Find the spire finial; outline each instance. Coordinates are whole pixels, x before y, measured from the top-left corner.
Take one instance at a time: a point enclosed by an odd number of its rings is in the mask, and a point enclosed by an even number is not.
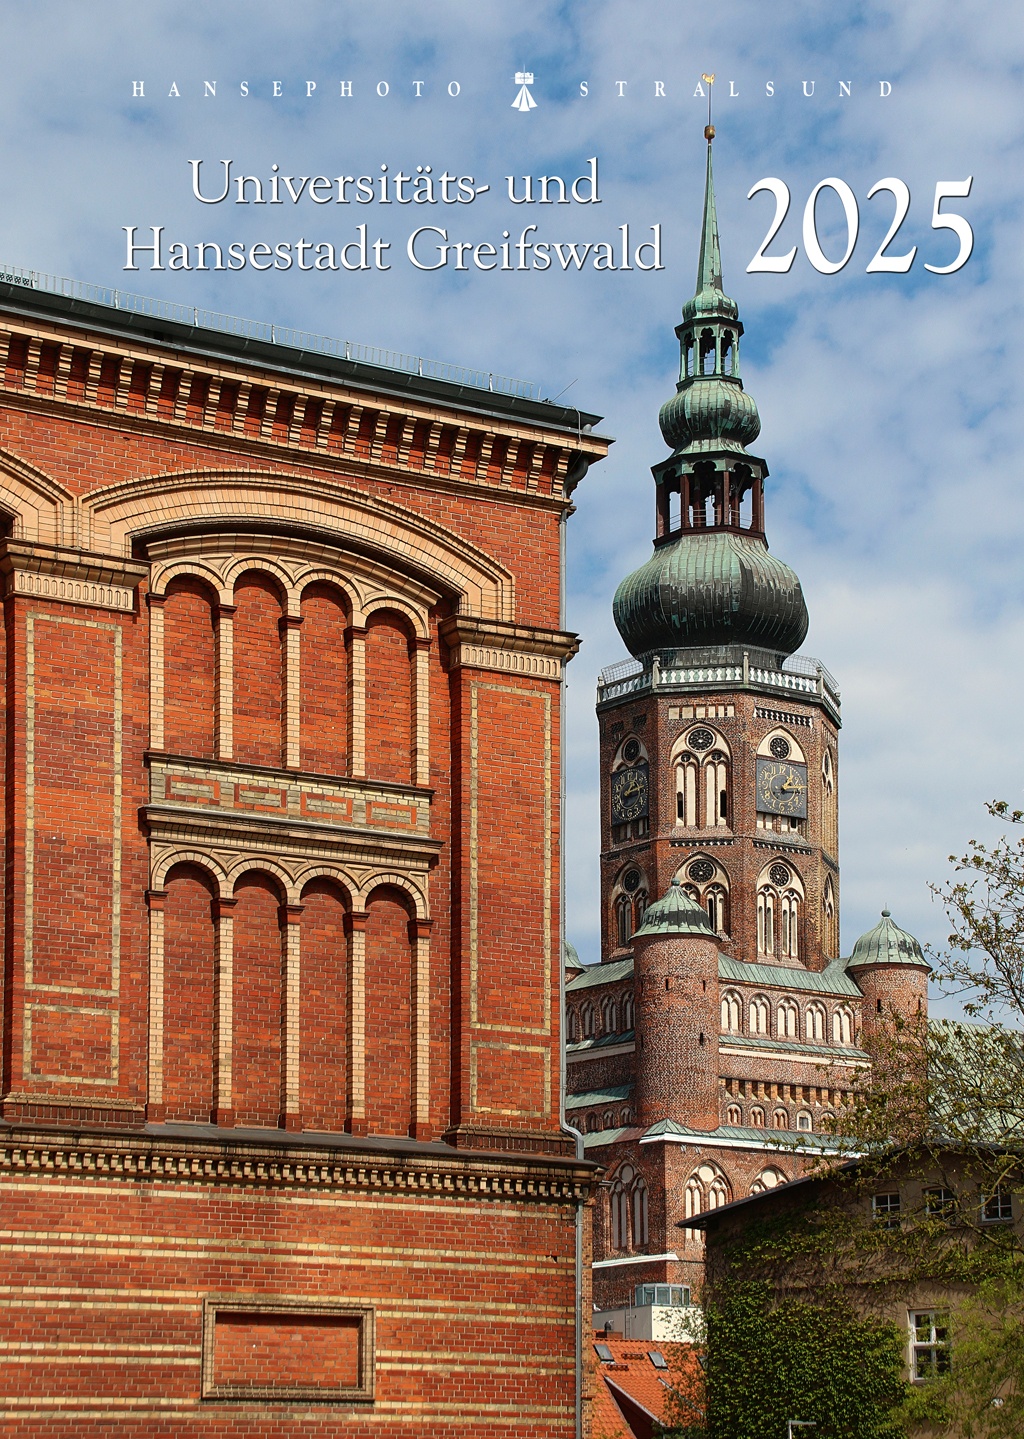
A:
[[[710,74],[702,73],[701,79],[708,85],[708,121],[704,133],[705,137],[708,141],[709,145],[713,139],[715,134],[714,128],[712,122],[712,89],[715,78],[715,71]]]
[[[704,131],[708,141],[704,206],[696,290],[697,294],[709,290],[722,291],[722,273],[712,166],[712,140],[714,136],[714,128],[709,124]]]

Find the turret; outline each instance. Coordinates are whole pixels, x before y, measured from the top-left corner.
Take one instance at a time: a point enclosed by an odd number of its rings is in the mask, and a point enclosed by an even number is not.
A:
[[[858,939],[845,966],[864,994],[862,1026],[864,1040],[868,1041],[885,1026],[891,1028],[894,1014],[912,1023],[927,1016],[927,986],[930,969],[919,941],[893,923],[889,910],[885,909],[878,924]]]
[[[719,1122],[718,1069],[719,1029],[718,944],[706,911],[687,893],[678,880],[673,880],[665,896],[647,907],[642,925],[633,937],[637,1044],[634,1098],[638,1124],[646,1127],[667,1118],[698,1129],[715,1129]]]

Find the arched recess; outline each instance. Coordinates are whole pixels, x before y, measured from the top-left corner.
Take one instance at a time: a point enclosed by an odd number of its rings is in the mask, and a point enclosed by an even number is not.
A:
[[[404,784],[414,782],[415,748],[415,661],[414,634],[406,616],[396,609],[379,609],[367,616],[365,648],[365,758],[367,779]]]
[[[283,1060],[282,1041],[284,1011],[282,907],[285,897],[278,878],[263,870],[249,869],[236,880],[233,893],[232,1074],[232,1109],[236,1125],[276,1126],[285,1108],[282,1089]]]
[[[166,893],[162,916],[163,974],[159,1063],[164,1118],[171,1121],[209,1122],[215,1103],[215,1075],[217,995],[216,990],[216,917],[217,879],[208,869],[188,860],[171,865],[163,882]]]
[[[0,521],[13,538],[34,542],[62,545],[77,545],[77,500],[69,491],[43,472],[10,452],[0,450]]]
[[[351,600],[339,586],[322,579],[306,584],[301,593],[301,653],[299,697],[300,769],[342,777],[349,773],[351,707],[350,670],[347,632],[351,617]]]
[[[692,828],[721,828],[729,825],[731,813],[731,749],[723,735],[710,725],[701,723],[693,726],[677,740],[673,748],[671,761],[676,777],[676,823]]]
[[[493,558],[440,525],[385,499],[306,475],[253,470],[248,472],[205,470],[153,476],[95,490],[81,501],[90,547],[130,556],[133,546],[161,533],[208,530],[212,522],[223,527],[283,526],[298,534],[315,534],[380,559],[391,571],[397,568],[443,586],[464,614],[505,621],[515,620],[515,593],[512,575]]]
[[[408,895],[390,884],[375,888],[367,899],[365,929],[364,1043],[365,1121],[367,1134],[408,1136],[415,1122],[414,1059],[416,1052],[416,998],[414,982],[414,945],[411,922],[415,916]]]
[[[786,1174],[775,1166],[768,1166],[762,1170],[751,1183],[750,1194],[753,1195],[773,1189],[788,1182]]]
[[[163,748],[171,753],[211,759],[215,757],[217,710],[217,596],[204,577],[180,572],[166,586],[163,610]]]
[[[238,574],[233,587],[233,754],[237,762],[278,768],[284,764],[285,664],[282,623],[285,613],[285,596],[276,577],[261,569],[248,569]]]
[[[301,891],[300,935],[301,939],[299,1037],[299,1107],[304,1128],[337,1132],[344,1129],[349,1112],[350,1014],[351,986],[346,916],[349,907],[345,893],[336,881],[325,876],[310,880]]]

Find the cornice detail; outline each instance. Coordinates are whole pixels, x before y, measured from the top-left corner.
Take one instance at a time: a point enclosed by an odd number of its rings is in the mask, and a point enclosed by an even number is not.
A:
[[[448,649],[449,669],[462,667],[503,671],[536,678],[561,680],[564,665],[579,651],[580,638],[572,632],[552,631],[502,622],[481,620],[458,614],[443,621],[438,630]]]
[[[8,540],[0,557],[0,571],[6,578],[5,593],[102,608],[131,613],[135,608],[136,585],[149,574],[149,566],[109,556],[12,540]]]
[[[227,1130],[223,1142],[164,1140],[148,1135],[131,1136],[35,1135],[0,1137],[0,1174],[36,1173],[101,1179],[144,1178],[161,1181],[358,1192],[401,1192],[551,1203],[577,1203],[587,1200],[596,1180],[590,1169],[548,1165],[539,1160],[483,1163],[464,1150],[458,1160],[364,1154],[342,1155],[329,1150],[279,1151],[252,1142],[233,1140]]]

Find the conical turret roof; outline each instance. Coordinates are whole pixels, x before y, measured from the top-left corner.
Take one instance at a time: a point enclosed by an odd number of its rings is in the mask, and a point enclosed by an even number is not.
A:
[[[883,909],[880,922],[857,940],[846,966],[848,970],[881,964],[928,967],[921,945],[917,939],[893,923],[889,909]]]
[[[642,924],[632,938],[646,936],[699,935],[715,938],[707,912],[683,887],[678,879],[674,879],[663,897],[649,905],[645,911]]]

